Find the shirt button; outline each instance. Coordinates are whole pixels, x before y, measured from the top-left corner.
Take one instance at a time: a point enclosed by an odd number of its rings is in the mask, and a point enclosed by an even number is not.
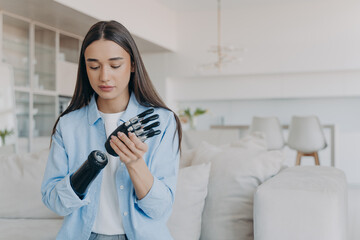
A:
[[[123,190],[124,188],[123,184],[122,186],[121,184],[120,189]]]
[[[128,215],[128,212],[125,212],[123,213],[125,217],[126,216]]]
[[[124,164],[125,163],[121,162],[121,166],[124,166]]]

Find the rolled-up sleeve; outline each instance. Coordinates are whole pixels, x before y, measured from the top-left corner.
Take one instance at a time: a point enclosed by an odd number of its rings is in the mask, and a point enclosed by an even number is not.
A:
[[[68,158],[63,144],[61,132],[59,129],[59,123],[55,133],[52,137],[52,142],[48,159],[47,163],[41,188],[42,198],[43,203],[51,210],[61,216],[65,216],[71,213],[75,210],[82,206],[89,204],[89,201],[86,197],[82,200],[78,197],[72,189],[70,182],[70,175],[68,169]]]
[[[157,219],[170,215],[175,196],[176,185],[178,172],[179,152],[179,144],[176,120],[172,112],[170,112],[167,123],[159,144],[151,157],[150,155],[150,161],[149,168],[153,175],[154,179],[153,185],[147,195],[140,200],[136,200],[136,203],[141,210],[150,218]]]

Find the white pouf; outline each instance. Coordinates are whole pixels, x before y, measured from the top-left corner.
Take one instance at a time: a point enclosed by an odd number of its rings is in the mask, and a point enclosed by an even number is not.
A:
[[[263,184],[257,190],[254,200],[254,234],[255,240],[346,240],[347,230],[347,185],[344,173],[340,170],[332,167],[312,166],[287,168],[274,177]]]

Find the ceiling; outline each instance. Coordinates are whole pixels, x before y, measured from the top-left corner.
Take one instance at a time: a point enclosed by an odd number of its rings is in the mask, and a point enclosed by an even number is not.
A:
[[[178,12],[185,11],[193,11],[210,10],[214,10],[214,12],[217,8],[217,0],[156,0],[156,1],[169,8]],[[224,9],[232,9],[241,8],[242,5],[246,3],[250,3],[263,1],[265,0],[221,0],[221,8]],[[271,0],[266,0],[269,1]]]
[[[177,12],[192,11],[217,11],[217,0],[154,0],[165,6]],[[264,5],[269,4],[267,5],[282,4],[290,4],[298,2],[305,2],[326,1],[330,0],[221,0],[221,9],[226,10],[233,10],[240,9],[244,7],[244,5]]]
[[[51,0],[0,0],[0,9],[6,12],[15,14],[59,29],[79,36],[84,37],[91,26],[99,20],[70,8]],[[133,36],[141,53],[162,52],[169,51],[162,47],[146,40],[133,35]]]

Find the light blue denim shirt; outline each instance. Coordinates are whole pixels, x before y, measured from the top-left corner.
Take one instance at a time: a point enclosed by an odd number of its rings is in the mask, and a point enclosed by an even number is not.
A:
[[[76,171],[87,158],[91,151],[96,150],[106,152],[104,145],[106,138],[104,122],[99,113],[94,95],[88,105],[78,110],[69,113],[61,117],[56,127],[56,131],[52,138],[52,142],[41,188],[43,202],[50,209],[61,216],[65,216],[62,226],[56,239],[67,240],[87,240],[90,236],[99,205],[100,191],[102,179],[102,171],[92,183],[83,201],[75,194],[70,185],[69,176]],[[165,109],[156,108],[155,113],[159,114],[160,126],[155,129],[161,129],[161,134],[146,140],[148,150],[143,157],[154,178],[153,184],[147,195],[141,200],[137,199],[134,188],[125,165],[121,163],[116,172],[116,181],[117,191],[123,224],[128,239],[137,240],[165,240],[172,239],[166,224],[171,212],[174,199],[177,179],[179,155],[178,148],[178,135],[176,131],[176,123],[173,113]],[[118,123],[119,125],[147,109],[139,104],[132,92],[127,108]]]

